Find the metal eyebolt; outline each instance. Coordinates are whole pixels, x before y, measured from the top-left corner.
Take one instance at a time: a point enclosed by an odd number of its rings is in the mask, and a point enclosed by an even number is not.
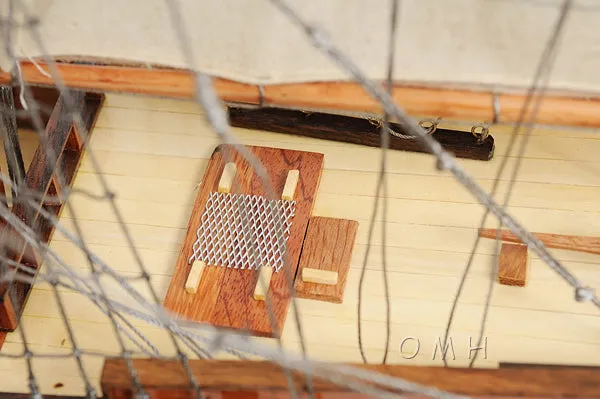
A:
[[[367,118],[368,122],[372,125],[378,127],[376,128],[380,128],[382,125],[383,124],[381,120],[372,118]]]
[[[438,126],[440,121],[440,117],[433,119],[428,119],[420,120],[419,122],[419,126],[424,129],[426,130],[428,135],[433,135],[437,129]],[[425,125],[429,124],[429,126]]]
[[[489,134],[489,125],[486,123],[478,123],[472,127],[471,132],[476,139],[478,144],[482,143],[488,138]],[[481,129],[480,133],[477,129]]]

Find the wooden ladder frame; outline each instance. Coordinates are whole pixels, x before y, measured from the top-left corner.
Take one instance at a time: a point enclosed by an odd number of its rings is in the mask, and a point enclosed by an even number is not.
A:
[[[63,190],[54,174],[55,167],[60,166],[66,182],[70,188],[85,150],[85,144],[82,137],[74,123],[70,111],[79,112],[88,135],[92,130],[104,100],[103,94],[74,91],[70,93],[74,110],[68,110],[63,97],[47,91],[34,91],[34,98],[43,105],[52,106],[52,111],[47,118],[42,118],[45,123],[45,139],[57,158],[55,163],[51,163],[45,147],[39,143],[28,169],[24,168],[17,131],[17,109],[14,103],[13,88],[1,85],[2,103],[14,112],[3,112],[3,123],[0,127],[3,133],[3,140],[6,152],[14,154],[13,159],[8,159],[9,171],[14,184],[23,186],[38,193],[43,193],[44,198],[57,196]],[[21,282],[0,284],[0,348],[4,340],[7,331],[14,331],[17,326],[32,285]],[[0,237],[10,249],[6,255],[9,259],[35,269],[40,267],[42,260],[30,245],[2,219]],[[40,216],[40,209],[35,209],[21,202],[14,202],[11,212],[38,233],[40,240],[45,243],[49,243],[55,227],[46,219]],[[51,203],[42,201],[42,207],[58,218],[63,208],[63,203]]]

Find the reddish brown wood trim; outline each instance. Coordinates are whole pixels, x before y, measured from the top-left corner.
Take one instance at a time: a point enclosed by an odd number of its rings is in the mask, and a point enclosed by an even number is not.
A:
[[[555,398],[600,398],[600,368],[542,367],[515,367],[496,369],[474,369],[385,365],[367,365],[357,364],[353,366],[405,379],[415,383],[430,386],[453,393],[475,397]],[[246,361],[191,360],[190,365],[191,371],[206,392],[232,391],[242,393],[261,393],[267,391],[271,393],[288,393],[288,385],[284,372],[280,367],[269,362]],[[189,381],[181,362],[171,361],[138,359],[133,361],[133,365],[138,374],[141,384],[150,394],[152,398],[164,398],[168,397],[189,398],[194,397]],[[101,384],[104,394],[109,398],[122,398],[131,397],[132,381],[125,362],[120,359],[106,359],[101,379]],[[315,389],[319,394],[339,394],[347,399],[349,392],[344,388],[315,377],[312,382]],[[293,383],[299,391],[306,390],[306,379],[301,373],[293,373]]]
[[[600,237],[573,236],[569,235],[564,235],[545,233],[532,233],[536,238],[542,242],[545,246],[549,248],[569,250],[594,254],[600,254]],[[522,243],[522,240],[509,230],[501,230],[500,239],[505,242],[516,243]],[[486,228],[479,229],[479,235],[484,238],[496,239],[498,229]]]
[[[157,68],[150,69],[130,66],[89,65],[58,63],[57,68],[68,86],[83,90],[95,90],[133,93],[190,99],[195,97],[196,87],[192,73],[185,70]],[[451,119],[485,121],[491,122],[494,118],[494,94],[490,91],[474,91],[463,89],[420,87],[413,85],[397,84],[394,88],[394,99],[405,108],[408,113],[417,116],[427,115]],[[358,84],[350,82],[313,82],[309,83],[269,85],[264,87],[264,103],[275,106],[298,107],[381,113],[381,106],[366,93]],[[600,127],[600,99],[583,96],[570,96],[553,94],[545,97],[536,119],[538,123],[568,126]],[[213,79],[218,95],[225,101],[259,104],[261,99],[257,85],[246,84],[223,79]],[[498,120],[504,122],[516,122],[525,100],[525,94],[500,93],[497,98],[500,112]],[[21,65],[25,82],[37,85],[54,85],[53,80],[44,76],[30,61],[22,61]],[[0,73],[0,84],[10,82],[12,76],[8,73]],[[47,66],[41,62],[41,67],[47,70]]]

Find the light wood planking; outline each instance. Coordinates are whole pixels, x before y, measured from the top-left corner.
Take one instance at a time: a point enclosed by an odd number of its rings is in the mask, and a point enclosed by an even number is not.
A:
[[[112,190],[140,256],[161,299],[165,296],[185,232],[187,221],[217,136],[204,124],[201,109],[192,102],[108,94],[90,145]],[[430,155],[389,152],[387,238],[385,247],[391,294],[392,341],[389,362],[404,364],[441,365],[441,357],[432,358],[437,340],[443,333],[458,284],[484,209],[446,173],[436,171]],[[313,214],[319,216],[352,218],[360,222],[342,305],[301,299],[297,300],[310,356],[329,361],[361,362],[356,339],[358,285],[367,242],[368,222],[374,199],[381,152],[374,149],[275,134],[232,129],[245,144],[318,151],[325,154],[325,165]],[[529,363],[598,365],[600,319],[594,306],[573,301],[573,290],[533,254],[526,289],[496,285],[486,331],[488,357],[477,360],[477,367],[495,367],[499,361]],[[591,133],[570,130],[536,131],[532,140],[512,195],[510,211],[532,231],[589,236],[600,235],[600,210],[596,204],[600,194],[600,163],[587,152],[599,140]],[[76,194],[71,199],[90,249],[116,270],[128,276],[140,275],[139,266],[108,203]],[[469,339],[476,340],[494,258],[494,240],[481,241],[451,329],[456,357],[450,364],[467,366]],[[369,254],[363,290],[363,336],[368,359],[381,359],[385,329],[385,300],[383,296],[381,232],[383,217],[378,213],[373,246]],[[32,292],[22,321],[33,350],[44,353],[64,351],[70,347],[68,335],[49,285],[37,284]],[[90,301],[75,293],[60,291],[79,343],[83,348],[119,354],[119,347],[107,317]],[[71,359],[34,360],[43,393],[83,395],[83,382]],[[600,288],[600,272],[597,255],[561,250],[551,250],[582,282]],[[488,163],[460,162],[488,191],[509,139],[510,127],[496,125],[490,130],[496,139],[496,158]],[[0,357],[0,390],[27,391],[27,371],[24,363]],[[80,273],[90,273],[84,254],[57,230],[50,247]],[[93,164],[85,157],[74,185],[100,195],[104,193]],[[136,319],[129,318],[164,354],[175,354],[167,333]],[[299,353],[300,347],[293,317],[289,316],[284,329],[284,347]],[[422,347],[415,359],[407,359],[398,347],[408,336],[417,337]],[[112,298],[133,306],[130,293],[107,279],[106,285]],[[94,357],[85,357],[84,365],[95,385],[100,377],[101,365]],[[23,349],[19,333],[8,334],[3,352],[20,353]],[[73,233],[72,216],[66,212],[60,217],[64,227]],[[142,280],[131,284],[146,298],[151,297]],[[30,140],[25,140],[23,151],[26,164],[31,158]],[[497,198],[504,196],[508,184],[501,182]],[[134,344],[126,340],[128,349],[140,351]],[[415,348],[406,343],[405,356]],[[63,388],[53,388],[57,382],[65,383]],[[489,227],[498,227],[492,217]]]

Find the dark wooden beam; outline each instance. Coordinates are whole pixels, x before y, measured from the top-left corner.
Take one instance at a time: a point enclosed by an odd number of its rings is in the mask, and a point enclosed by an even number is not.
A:
[[[55,175],[56,166],[60,165],[66,184],[71,185],[84,151],[82,139],[73,124],[71,110],[66,110],[64,99],[60,98],[55,106],[45,131],[47,147],[40,144],[36,150],[26,175],[25,183],[27,188],[47,196],[56,195],[61,189]],[[16,328],[31,288],[29,284],[21,282],[0,285],[0,329],[11,331]],[[9,251],[8,256],[15,261],[36,269],[40,267],[41,261],[38,255],[12,227],[4,226],[2,239]],[[40,208],[33,209],[23,201],[14,204],[12,212],[36,231],[39,240],[47,243],[50,239],[55,227],[40,214]],[[80,112],[86,130],[91,133],[105,95],[93,93],[71,92],[75,112]],[[55,205],[43,204],[44,208],[58,217],[62,209],[62,204]],[[56,158],[53,163],[48,156],[46,148],[51,148]]]
[[[356,367],[396,377],[449,392],[479,398],[600,398],[600,368],[544,367],[512,367],[495,369],[457,368],[354,364]],[[189,367],[205,393],[226,393],[240,399],[250,396],[258,399],[262,394],[287,393],[289,388],[285,373],[281,367],[269,362],[257,361],[192,360]],[[161,360],[137,359],[132,362],[142,386],[152,398],[195,398],[194,392],[181,362]],[[106,398],[131,398],[134,393],[132,380],[125,361],[121,359],[106,359],[101,378],[102,389]],[[348,389],[316,377],[312,381],[315,390],[321,395],[350,398]],[[307,389],[305,375],[295,372],[292,376],[293,385],[301,392]]]
[[[341,142],[357,144],[372,147],[380,147],[380,127],[366,119],[333,114],[273,108],[256,108],[228,107],[230,124],[235,127],[262,130]],[[470,132],[459,131],[444,129],[437,129],[434,133],[434,137],[449,151],[457,157],[485,161],[492,159],[494,151],[494,140],[491,135],[481,142]],[[418,140],[414,138],[410,139],[402,138],[390,135],[390,149],[417,152],[428,152]],[[408,134],[398,123],[389,124],[393,130],[404,135]]]

